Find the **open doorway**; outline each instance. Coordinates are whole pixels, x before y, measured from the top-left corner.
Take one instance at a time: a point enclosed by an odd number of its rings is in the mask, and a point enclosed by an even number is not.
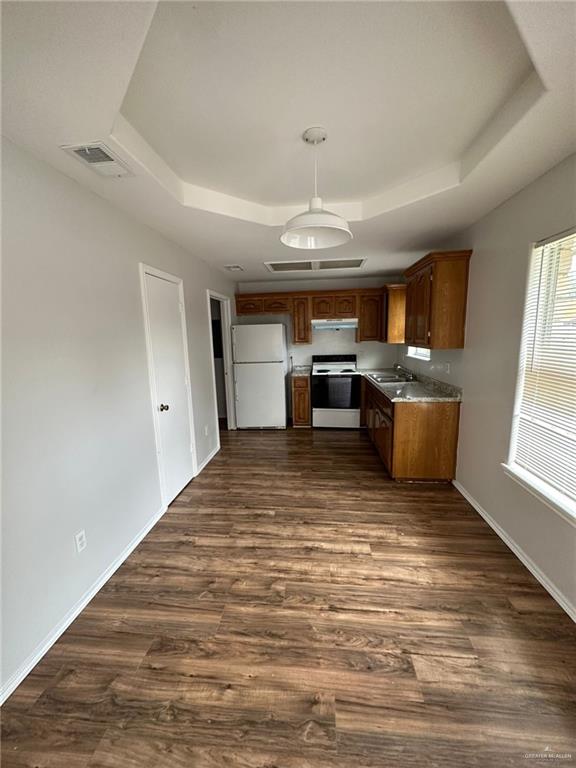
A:
[[[232,384],[231,335],[230,299],[208,289],[208,308],[210,320],[212,353],[212,364],[214,387],[214,393],[217,410],[218,430],[224,430],[236,429]]]

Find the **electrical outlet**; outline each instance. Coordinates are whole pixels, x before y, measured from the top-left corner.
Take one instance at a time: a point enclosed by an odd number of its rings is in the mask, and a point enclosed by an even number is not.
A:
[[[445,365],[445,372],[446,374],[450,374],[451,369],[451,365],[450,362],[446,362]]]
[[[208,425],[205,425],[204,428],[204,435],[207,437],[209,434],[209,429]]]
[[[86,548],[87,544],[86,534],[84,530],[80,530],[75,536],[75,543],[77,552],[80,553]]]

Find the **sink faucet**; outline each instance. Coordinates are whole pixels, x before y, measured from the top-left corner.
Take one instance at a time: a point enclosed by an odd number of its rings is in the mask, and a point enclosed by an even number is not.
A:
[[[416,377],[414,373],[396,362],[393,367],[397,371],[405,376],[407,381],[411,382],[416,380]]]

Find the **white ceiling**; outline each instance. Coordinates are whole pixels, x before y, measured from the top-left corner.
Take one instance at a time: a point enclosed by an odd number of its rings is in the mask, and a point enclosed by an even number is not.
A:
[[[90,189],[218,267],[235,262],[245,267],[241,280],[284,279],[265,270],[263,261],[297,258],[300,253],[279,244],[280,225],[309,195],[308,150],[299,140],[300,130],[320,121],[329,129],[329,143],[321,149],[326,205],[350,218],[355,239],[345,247],[319,253],[323,258],[366,257],[362,275],[395,274],[451,234],[470,224],[576,149],[575,96],[576,4],[554,2],[464,3],[232,3],[223,10],[221,3],[161,3],[156,17],[153,2],[3,2],[3,133]],[[126,161],[136,175],[118,180],[101,178],[61,151],[60,145],[104,141]],[[320,72],[295,58],[296,45],[324,64]],[[250,136],[250,118],[254,129],[265,127],[268,142]],[[281,82],[288,95],[280,99],[272,86]],[[317,46],[307,32],[315,19]],[[307,33],[299,37],[293,32],[300,24]],[[344,108],[339,94],[346,92]]]
[[[310,125],[323,125],[329,130],[329,142],[321,148],[321,191],[333,202],[371,197],[385,189],[428,172],[459,158],[487,121],[528,76],[533,66],[504,3],[381,2],[371,3],[207,3],[165,2],[158,7],[122,107],[122,114],[180,178],[197,185],[268,205],[302,204],[312,195],[312,149],[301,141],[302,131]]]

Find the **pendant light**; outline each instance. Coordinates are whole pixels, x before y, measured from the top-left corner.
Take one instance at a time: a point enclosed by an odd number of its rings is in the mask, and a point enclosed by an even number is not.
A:
[[[314,146],[315,151],[314,168],[314,194],[309,203],[309,210],[297,215],[288,221],[280,238],[281,242],[285,245],[293,248],[309,250],[322,249],[343,245],[351,240],[353,236],[347,221],[341,217],[322,208],[322,199],[318,195],[318,165],[317,146],[327,140],[327,131],[321,127],[310,127],[302,134],[303,141]]]

